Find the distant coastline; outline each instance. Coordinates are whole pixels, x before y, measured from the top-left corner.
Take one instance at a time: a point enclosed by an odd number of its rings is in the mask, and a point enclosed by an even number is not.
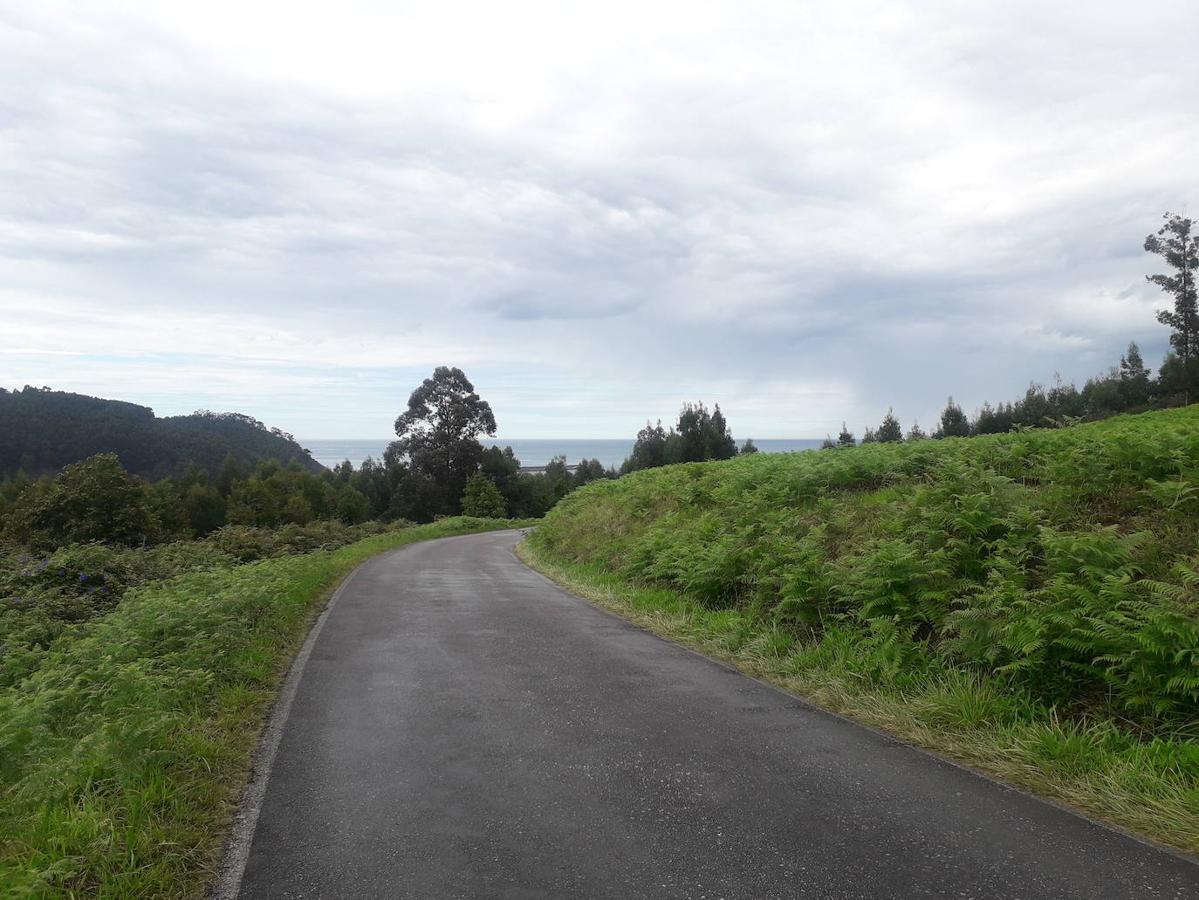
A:
[[[584,459],[597,459],[606,467],[617,468],[632,451],[633,439],[540,439],[496,438],[482,440],[483,445],[512,446],[514,453],[524,466],[543,466],[556,456],[565,456],[568,464],[572,465]],[[390,439],[301,439],[297,441],[310,451],[313,459],[330,468],[348,458],[357,468],[366,457],[381,458]],[[791,452],[819,448],[821,439],[755,439],[754,442],[760,451],[770,453]],[[738,438],[739,445],[745,439]]]

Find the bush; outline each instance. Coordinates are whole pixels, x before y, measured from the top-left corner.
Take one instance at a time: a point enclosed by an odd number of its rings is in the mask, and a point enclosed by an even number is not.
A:
[[[13,539],[44,549],[64,544],[106,540],[128,545],[142,544],[158,539],[160,523],[153,510],[152,496],[146,483],[126,473],[114,454],[102,454],[67,467],[49,483],[25,490],[17,499],[6,519],[6,528]]]

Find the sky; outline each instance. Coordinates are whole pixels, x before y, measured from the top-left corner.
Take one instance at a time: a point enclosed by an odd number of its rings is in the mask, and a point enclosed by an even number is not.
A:
[[[412,389],[439,364],[463,367],[509,437],[630,437],[649,419],[672,420],[683,401],[719,402],[737,437],[815,437],[876,424],[890,406],[904,424],[932,425],[950,393],[967,409],[1022,394],[1029,381],[1082,380],[1115,364],[1131,339],[1156,366],[1168,342],[1153,313],[1166,301],[1143,277],[1158,268],[1141,246],[1166,211],[1193,213],[1199,198],[1199,4],[1181,2],[884,0],[873,2],[338,2],[8,2],[0,18],[0,386],[32,384],[139,402],[166,416],[204,408],[248,413],[303,438],[385,438]]]

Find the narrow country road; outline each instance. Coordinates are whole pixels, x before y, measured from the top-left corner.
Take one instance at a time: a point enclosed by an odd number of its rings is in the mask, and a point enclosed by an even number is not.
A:
[[[306,661],[268,776],[239,889],[241,897],[452,898],[538,897],[683,898],[1153,898],[1199,897],[1199,866],[832,716],[625,623],[554,586],[513,557],[519,533],[504,532],[419,543],[372,560],[356,573],[333,606]]]

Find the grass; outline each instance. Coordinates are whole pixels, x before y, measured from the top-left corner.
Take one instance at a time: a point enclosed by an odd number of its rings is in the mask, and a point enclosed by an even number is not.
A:
[[[373,536],[344,547],[192,573],[131,589],[111,612],[67,630],[56,638],[27,679],[0,692],[0,897],[198,897],[204,894],[216,868],[222,840],[268,708],[285,671],[323,600],[348,572],[372,555],[420,540],[523,525],[528,523],[460,518]]]
[[[649,628],[834,710],[1133,831],[1199,853],[1199,505],[1199,406],[1046,432],[749,458],[652,470],[580,490],[563,500],[520,550],[526,560],[571,589]]]

